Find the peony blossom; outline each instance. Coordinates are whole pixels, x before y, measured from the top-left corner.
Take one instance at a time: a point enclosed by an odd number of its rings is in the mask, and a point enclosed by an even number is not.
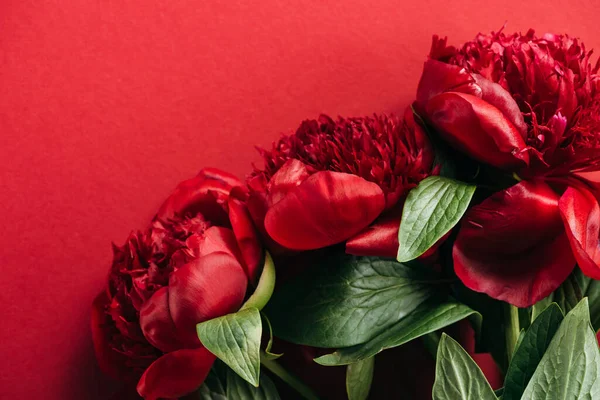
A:
[[[102,369],[114,378],[137,383],[137,392],[146,399],[176,398],[192,392],[201,385],[216,357],[203,347],[196,334],[196,324],[214,318],[237,311],[244,300],[249,282],[256,282],[262,253],[249,215],[242,200],[246,194],[240,189],[241,183],[234,177],[216,170],[205,169],[196,177],[181,183],[161,207],[148,230],[132,233],[122,247],[114,246],[114,257],[106,289],[96,299],[93,306],[92,330],[97,358]]]
[[[458,49],[435,37],[419,84],[415,106],[427,122],[449,143],[475,160],[498,168],[515,177],[518,183],[493,195],[471,209],[464,218],[453,251],[455,271],[464,284],[470,288],[520,307],[530,306],[551,293],[565,280],[577,263],[587,276],[600,279],[600,210],[597,199],[600,179],[600,87],[599,64],[591,64],[591,55],[579,40],[566,36],[547,34],[539,38],[530,30],[526,35],[497,33],[482,35]]]
[[[414,120],[412,112],[409,108],[403,118],[380,116],[334,120],[323,115],[317,120],[305,120],[294,134],[282,137],[270,151],[261,151],[266,167],[255,171],[249,180],[250,194],[248,206],[254,220],[274,247],[281,247],[293,250],[310,250],[346,242],[346,251],[351,254],[395,257],[398,247],[397,233],[400,220],[401,204],[407,192],[423,179],[433,173],[434,155],[426,134]]]

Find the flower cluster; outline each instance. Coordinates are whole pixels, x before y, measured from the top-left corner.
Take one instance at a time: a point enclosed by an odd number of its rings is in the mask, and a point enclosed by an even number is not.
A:
[[[306,250],[321,248],[345,241],[347,252],[352,254],[395,257],[398,247],[397,235],[402,203],[408,192],[426,177],[436,173],[432,147],[422,127],[416,124],[412,111],[407,108],[403,119],[395,116],[378,116],[335,120],[323,115],[317,120],[305,120],[294,134],[282,137],[270,151],[261,150],[265,165],[264,169],[256,169],[249,180],[250,194],[249,207],[254,219],[268,237],[287,249]],[[289,224],[294,224],[295,230],[288,229]]]
[[[579,41],[568,36],[548,35],[538,38],[530,30],[526,35],[495,33],[479,36],[459,49],[445,46],[447,41],[434,37],[430,58],[425,64],[417,95],[417,105],[425,118],[445,140],[474,159],[512,173],[520,182],[493,195],[469,211],[464,220],[454,247],[454,267],[458,276],[470,288],[522,307],[530,306],[556,290],[577,264],[589,277],[600,278],[597,217],[598,203],[595,197],[600,168],[600,85],[599,64],[591,65],[590,54]]]
[[[97,358],[102,369],[111,376],[127,381],[137,381],[138,393],[146,399],[175,398],[191,392],[203,383],[216,357],[203,347],[196,334],[196,324],[237,310],[245,299],[247,288],[256,280],[262,256],[262,251],[243,201],[245,195],[240,180],[220,171],[205,169],[196,177],[181,183],[160,208],[149,228],[143,232],[132,233],[123,247],[114,246],[114,256],[106,290],[97,297],[94,303],[92,326]]]
[[[278,398],[274,383],[258,375],[261,364],[307,398],[315,398],[310,389],[283,369],[270,349],[273,343],[286,351],[281,363],[296,369],[313,364],[297,374],[311,381],[314,374],[323,393],[333,394],[335,385],[321,367],[349,365],[347,390],[350,398],[366,398],[373,375],[373,359],[379,352],[442,329],[433,398],[460,398],[445,391],[472,385],[441,380],[462,379],[461,374],[442,374],[456,362],[470,362],[445,332],[461,337],[464,325],[454,325],[474,313],[483,316],[483,328],[477,323],[478,346],[490,352],[507,373],[505,392],[514,398],[526,398],[536,388],[536,374],[514,377],[507,363],[515,353],[545,377],[541,354],[561,351],[552,340],[542,350],[536,337],[536,318],[543,313],[547,338],[575,328],[582,339],[596,343],[590,325],[600,330],[600,194],[600,67],[580,40],[566,35],[506,34],[501,32],[480,35],[458,48],[435,36],[412,105],[401,114],[331,119],[325,115],[302,122],[295,132],[283,135],[269,150],[260,149],[263,165],[254,167],[245,181],[216,169],[204,169],[195,177],[179,184],[144,230],[131,233],[123,246],[115,246],[107,285],[93,303],[92,330],[97,359],[104,372],[133,386],[144,399],[180,398],[196,392],[202,396],[230,398],[259,390],[246,385],[259,385],[267,398]],[[600,353],[586,342],[586,363],[600,369]],[[275,271],[295,270],[292,277],[275,285]],[[478,382],[480,397],[496,398],[491,388]],[[568,364],[564,371],[586,371],[585,367]],[[499,375],[498,368],[487,366],[488,375]],[[501,330],[507,335],[501,341],[492,333]],[[582,383],[587,376],[568,378]],[[499,306],[510,312],[499,317]]]

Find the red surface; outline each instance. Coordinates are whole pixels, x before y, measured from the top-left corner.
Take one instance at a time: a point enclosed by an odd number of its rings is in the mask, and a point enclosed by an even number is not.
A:
[[[401,111],[412,97],[432,33],[449,34],[454,44],[472,37],[477,31],[497,29],[509,18],[509,30],[566,31],[586,39],[589,47],[600,45],[598,21],[600,6],[586,0],[566,2],[533,1],[477,2],[436,0],[408,2],[381,0],[312,1],[274,0],[252,1],[114,0],[1,0],[0,5],[0,199],[0,269],[1,328],[0,333],[0,398],[105,399],[110,388],[95,366],[88,324],[91,300],[101,288],[111,256],[110,241],[122,242],[132,228],[143,227],[172,188],[204,165],[225,168],[241,176],[257,158],[252,145],[267,145],[282,132],[295,127],[301,120],[323,112],[346,115]]]

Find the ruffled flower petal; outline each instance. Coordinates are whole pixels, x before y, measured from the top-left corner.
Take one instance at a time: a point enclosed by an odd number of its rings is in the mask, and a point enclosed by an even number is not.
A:
[[[169,310],[168,291],[168,287],[163,287],[154,293],[150,299],[146,301],[141,309],[139,318],[140,326],[145,337],[149,343],[163,352],[169,352],[177,350],[183,347],[178,338],[176,329]]]
[[[558,288],[575,267],[575,261],[561,220],[558,204],[558,195],[544,182],[522,182],[502,192],[498,192],[478,205],[469,210],[464,219],[454,246],[453,254],[455,271],[464,284],[472,290],[485,293],[494,298],[508,302],[519,307],[530,306],[545,297]]]
[[[397,257],[398,247],[398,234],[401,217],[401,207],[399,207],[400,212],[390,213],[379,219],[355,236],[350,239],[346,242],[346,253],[359,256],[374,256],[392,258]]]
[[[517,128],[523,139],[527,138],[528,128],[521,111],[517,103],[508,91],[504,89],[501,85],[485,78],[478,74],[473,74],[476,83],[481,89],[481,98],[501,111],[504,116]]]
[[[243,259],[246,272],[250,281],[256,283],[260,270],[261,261],[263,257],[263,251],[255,228],[246,204],[234,198],[229,198],[229,217],[237,243]]]
[[[241,266],[243,259],[238,247],[237,241],[233,231],[230,229],[216,226],[212,226],[205,231],[203,235],[198,238],[198,252],[197,258],[199,258],[214,253],[226,253],[231,255],[237,259]]]
[[[190,393],[200,387],[206,378],[216,358],[215,356],[203,347],[193,349],[183,349],[168,353],[162,356],[152,364],[144,373],[138,383],[137,388],[138,393],[146,400],[171,399],[178,398]]]
[[[169,198],[162,204],[157,213],[155,219],[166,221],[188,214],[202,214],[211,221],[214,225],[228,226],[228,217],[223,205],[234,186],[231,184],[241,185],[240,181],[232,175],[213,169],[200,171],[202,172],[195,177],[182,182],[178,185]]]
[[[214,318],[237,311],[243,302],[247,286],[247,278],[244,270],[237,259],[228,253],[215,252],[192,261],[171,274],[169,281],[169,309],[181,340],[189,347],[198,346],[200,342],[196,333],[196,324]]]
[[[265,216],[265,228],[269,235],[281,245],[293,250],[307,250],[320,248],[342,242],[353,236],[366,227],[378,217],[385,207],[385,196],[379,186],[355,175],[326,171],[321,171],[312,175],[301,184],[292,190],[280,201],[271,207]]]
[[[465,69],[458,66],[445,63],[436,60],[430,59],[425,62],[421,78],[418,85],[416,102],[420,111],[424,110],[429,100],[436,96],[449,91],[471,94],[480,97],[481,95],[481,89],[476,83],[472,75]]]
[[[523,167],[529,163],[529,154],[525,151],[527,147],[519,131],[503,114],[500,110],[489,103],[472,95],[454,92],[447,92],[432,98],[427,104],[427,112],[430,122],[440,130],[440,134],[455,147],[478,160],[502,168],[508,169],[518,167]]]
[[[594,279],[600,279],[600,208],[596,199],[588,190],[581,188],[569,187],[565,192],[560,199],[559,204],[560,211],[571,246],[578,264],[584,274]]]
[[[95,353],[98,364],[102,372],[114,379],[127,380],[127,376],[131,374],[126,364],[126,357],[112,348],[109,341],[109,334],[106,329],[107,325],[107,317],[106,308],[111,301],[104,290],[94,300],[92,305],[91,322],[91,330]]]
[[[286,194],[307,179],[310,175],[305,164],[298,160],[294,159],[290,159],[284,163],[282,167],[274,174],[267,185],[268,199],[269,204],[275,204],[285,197]]]

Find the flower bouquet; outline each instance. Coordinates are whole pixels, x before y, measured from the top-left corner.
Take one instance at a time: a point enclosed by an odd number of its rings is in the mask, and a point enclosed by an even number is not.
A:
[[[260,150],[265,165],[253,168],[245,181],[220,170],[207,169],[179,184],[144,230],[133,232],[122,246],[115,246],[107,286],[93,303],[92,328],[97,358],[102,370],[124,383],[123,398],[166,399],[397,399],[600,399],[600,353],[595,332],[600,328],[600,69],[580,40],[564,35],[508,34],[501,32],[480,35],[458,48],[435,36],[412,104],[401,114],[332,119],[325,115],[303,122],[294,133],[285,135],[268,150]]]

